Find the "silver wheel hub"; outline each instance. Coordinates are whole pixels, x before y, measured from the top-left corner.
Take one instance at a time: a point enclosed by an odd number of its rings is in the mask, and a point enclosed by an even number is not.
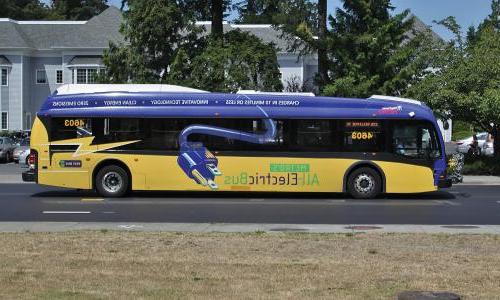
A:
[[[121,175],[116,172],[107,172],[103,177],[102,181],[102,185],[105,191],[109,193],[114,193],[118,191],[122,188],[123,184],[123,180],[121,176]]]
[[[374,190],[375,186],[375,179],[371,175],[364,173],[357,176],[354,181],[354,187],[358,193],[366,194],[370,193]]]

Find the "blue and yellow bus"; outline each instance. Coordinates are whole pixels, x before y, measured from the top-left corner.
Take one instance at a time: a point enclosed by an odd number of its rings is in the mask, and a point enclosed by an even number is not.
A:
[[[104,197],[121,197],[134,190],[273,192],[347,192],[356,198],[372,198],[382,193],[417,193],[433,191],[451,185],[446,178],[446,164],[443,139],[432,111],[424,104],[415,100],[383,96],[375,96],[365,99],[318,97],[300,94],[246,92],[234,93],[211,93],[183,87],[164,85],[64,85],[48,98],[42,106],[33,125],[31,139],[30,171],[23,174],[23,179],[45,185],[82,189],[94,189]]]

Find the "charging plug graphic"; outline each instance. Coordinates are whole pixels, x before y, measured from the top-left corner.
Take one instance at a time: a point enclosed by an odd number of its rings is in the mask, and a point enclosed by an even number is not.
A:
[[[180,153],[177,160],[178,164],[187,176],[192,179],[197,183],[208,187],[213,190],[219,187],[215,182],[215,177],[222,175],[218,168],[218,159],[205,147],[201,143],[191,142],[188,141],[188,136],[192,134],[200,134],[223,137],[229,139],[237,140],[257,144],[275,143],[275,138],[277,131],[274,121],[270,119],[263,109],[259,107],[265,116],[262,120],[265,128],[265,132],[258,134],[213,126],[197,124],[189,126],[182,130],[179,136]]]
[[[187,142],[181,146],[181,152],[177,160],[178,164],[184,172],[188,176],[199,184],[206,186],[213,190],[217,189],[219,187],[215,182],[215,176],[219,176],[223,174],[218,169],[218,160],[213,154],[200,143],[195,143]]]

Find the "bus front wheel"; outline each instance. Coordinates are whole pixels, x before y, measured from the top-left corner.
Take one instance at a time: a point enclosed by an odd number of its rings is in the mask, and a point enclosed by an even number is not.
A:
[[[114,165],[106,166],[99,170],[95,179],[95,186],[97,191],[101,196],[106,197],[121,197],[125,195],[128,191],[129,183],[129,177],[126,171],[122,168],[118,166]]]
[[[352,197],[359,199],[365,199],[374,198],[381,192],[382,182],[379,174],[372,168],[363,167],[353,171],[349,176],[348,183],[348,191]]]

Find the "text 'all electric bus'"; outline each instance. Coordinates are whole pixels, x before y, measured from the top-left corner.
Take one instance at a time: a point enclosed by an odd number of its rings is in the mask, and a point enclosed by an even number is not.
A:
[[[31,170],[23,174],[23,179],[45,185],[82,189],[96,189],[103,197],[120,197],[132,190],[231,191],[314,192],[347,192],[356,198],[372,198],[381,193],[416,193],[433,191],[451,184],[446,178],[446,164],[443,139],[432,111],[420,101],[382,96],[360,99],[317,97],[299,94],[245,92],[232,94],[212,93],[177,86],[163,85],[64,85],[48,98],[41,108],[33,125],[31,137]]]

